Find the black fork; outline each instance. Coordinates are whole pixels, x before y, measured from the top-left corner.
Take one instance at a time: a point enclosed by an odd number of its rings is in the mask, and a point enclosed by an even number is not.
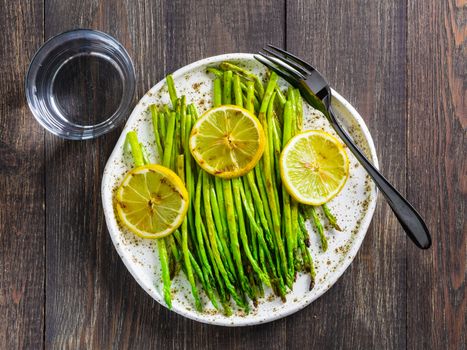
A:
[[[413,207],[389,182],[373,165],[367,158],[340,124],[333,113],[331,106],[331,91],[328,83],[322,74],[318,72],[315,68],[298,57],[284,50],[269,44],[267,48],[263,48],[264,52],[260,52],[255,58],[283,78],[292,85],[299,89],[305,101],[315,108],[321,111],[329,121],[336,132],[372,178],[375,183],[386,199],[407,234],[419,248],[426,249],[431,246],[431,238],[427,227],[419,213]]]

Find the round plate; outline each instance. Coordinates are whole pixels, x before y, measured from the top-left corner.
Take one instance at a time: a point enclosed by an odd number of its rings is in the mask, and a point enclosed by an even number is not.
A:
[[[195,310],[188,283],[183,273],[179,273],[172,282],[173,311],[189,318],[205,323],[228,326],[242,326],[259,324],[275,320],[296,312],[315,300],[330,288],[344,272],[354,258],[363,240],[375,209],[377,194],[376,188],[364,170],[347,149],[350,162],[350,176],[343,190],[328,205],[336,216],[343,232],[336,232],[327,225],[326,219],[322,216],[329,245],[327,252],[322,252],[317,235],[308,221],[307,225],[311,240],[311,253],[314,260],[317,274],[315,287],[309,291],[309,275],[299,275],[292,291],[287,296],[287,302],[283,303],[279,298],[272,297],[270,289],[265,291],[265,297],[247,316],[241,311],[236,311],[233,316],[227,317],[215,310],[203,294],[204,310],[202,314]],[[150,89],[135,107],[105,167],[102,183],[102,199],[107,226],[116,249],[129,271],[144,290],[159,303],[165,305],[161,291],[162,286],[160,268],[155,241],[142,239],[127,231],[118,224],[113,205],[113,195],[124,175],[132,166],[131,158],[123,149],[126,132],[136,130],[140,140],[147,150],[149,159],[153,162],[160,162],[155,150],[153,133],[148,106],[154,103],[159,105],[170,103],[167,87],[164,79]],[[211,107],[213,77],[206,72],[206,68],[227,60],[246,67],[255,73],[264,76],[266,69],[254,59],[252,54],[228,54],[204,59],[186,66],[173,73],[176,88],[179,96],[185,94],[188,103],[193,102],[201,113]],[[333,91],[332,108],[357,143],[374,162],[378,166],[374,144],[367,127],[358,113],[342,96]],[[320,113],[304,104],[305,129],[322,129],[335,135],[327,121]],[[283,88],[287,86],[285,81],[279,80]]]

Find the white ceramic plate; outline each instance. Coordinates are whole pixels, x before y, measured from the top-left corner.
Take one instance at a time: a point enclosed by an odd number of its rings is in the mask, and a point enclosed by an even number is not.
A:
[[[204,294],[205,312],[199,313],[193,307],[193,302],[185,276],[180,272],[173,282],[173,311],[192,319],[206,323],[228,326],[238,326],[253,325],[268,322],[294,313],[311,303],[329,289],[343,273],[355,257],[365,235],[375,209],[377,193],[374,185],[351,153],[347,151],[350,161],[350,177],[341,193],[328,204],[337,217],[340,225],[344,230],[339,233],[326,226],[329,245],[327,252],[321,252],[318,238],[308,221],[307,225],[311,239],[311,252],[317,272],[315,288],[309,291],[309,275],[299,275],[292,291],[287,296],[287,302],[283,303],[277,298],[267,297],[272,293],[266,289],[266,297],[260,301],[259,306],[247,315],[237,310],[232,317],[227,317],[215,311]],[[169,104],[169,99],[165,79],[150,89],[134,109],[105,167],[102,183],[102,199],[107,226],[116,249],[129,271],[144,290],[155,300],[164,305],[161,289],[160,265],[154,241],[141,239],[123,229],[118,225],[112,202],[114,190],[120,183],[125,173],[132,167],[131,160],[123,151],[123,144],[127,131],[136,130],[139,138],[148,152],[151,161],[158,162],[158,157],[154,150],[153,134],[150,115],[146,108],[151,104]],[[186,66],[172,73],[179,96],[185,94],[188,102],[195,103],[200,113],[211,107],[212,87],[212,76],[206,73],[206,68],[226,60],[238,63],[261,75],[265,74],[265,68],[255,60],[251,54],[228,54],[204,59]],[[372,138],[363,120],[354,108],[341,96],[333,90],[332,107],[346,128],[377,166],[378,162]],[[306,129],[321,129],[334,134],[326,119],[318,112],[304,104],[304,119]],[[281,85],[286,86],[285,81],[280,81]],[[323,217],[321,222],[328,222]]]

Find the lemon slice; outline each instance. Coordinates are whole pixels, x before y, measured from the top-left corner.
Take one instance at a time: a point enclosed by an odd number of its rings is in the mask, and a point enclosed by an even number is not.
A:
[[[325,132],[318,130],[310,130],[297,135],[290,140],[283,150],[280,159],[280,169],[282,181],[285,185],[287,190],[292,197],[299,202],[310,205],[320,205],[326,203],[340,192],[344,185],[348,177],[349,171],[349,162],[345,151],[341,144],[336,138]]]
[[[193,127],[190,138],[190,149],[193,156],[202,169],[209,173],[222,178],[231,178],[240,176],[245,174],[255,166],[261,157],[263,153],[265,145],[265,137],[263,129],[257,118],[245,109],[231,105],[224,105],[209,110],[203,114]]]
[[[137,235],[143,238],[160,238],[168,235],[178,228],[184,219],[188,208],[188,193],[182,181],[174,172],[167,168],[160,165],[151,164],[132,169],[125,177],[121,185],[117,190],[115,199],[117,212],[120,220],[127,228]]]

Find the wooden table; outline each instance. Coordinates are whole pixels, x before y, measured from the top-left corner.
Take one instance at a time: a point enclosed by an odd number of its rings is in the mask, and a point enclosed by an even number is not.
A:
[[[466,180],[466,2],[462,0],[418,0],[404,1],[344,0],[302,1],[220,0],[182,1],[104,0],[100,1],[20,0],[2,2],[0,9],[0,192],[0,348],[108,349],[112,348],[157,349],[466,349],[466,330]],[[138,99],[167,73],[203,57],[230,52],[254,52],[267,43],[273,43],[305,57],[324,72],[334,87],[359,110],[373,134],[383,172],[409,198],[424,216],[433,236],[433,248],[423,252],[410,243],[386,203],[380,198],[371,227],[356,260],[331,290],[304,310],[282,320],[260,326],[239,329],[215,327],[197,323],[170,312],[151,299],[130,276],[113,248],[104,220],[100,196],[102,170],[119,134],[118,130],[92,141],[78,142],[64,141],[46,132],[36,123],[25,102],[24,77],[29,62],[44,40],[60,32],[77,27],[90,27],[110,33],[123,43],[136,63]]]

